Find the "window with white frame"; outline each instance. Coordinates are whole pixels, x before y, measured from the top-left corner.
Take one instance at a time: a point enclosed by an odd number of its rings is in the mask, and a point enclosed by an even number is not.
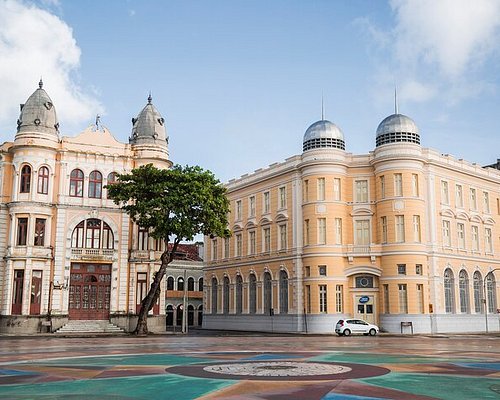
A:
[[[405,242],[405,231],[404,216],[402,215],[396,215],[395,218],[396,238],[396,242],[400,243]]]
[[[423,275],[423,268],[422,264],[416,264],[415,269],[416,276],[417,275]]]
[[[285,209],[287,205],[286,188],[287,187],[283,186],[279,188],[279,209]]]
[[[424,313],[424,297],[423,284],[418,284],[416,285],[417,293],[417,307],[418,313]]]
[[[250,196],[249,199],[249,217],[255,217],[256,207],[255,200],[255,196]]]
[[[364,203],[368,202],[368,181],[366,180],[356,180],[355,183],[355,202],[358,203]]]
[[[475,271],[473,277],[473,282],[474,304],[474,309],[475,313],[481,313],[483,310],[483,283],[481,274],[479,271]]]
[[[454,277],[453,272],[448,267],[444,272],[444,280],[443,278],[444,286],[445,308],[445,313],[455,313],[455,302],[454,289],[455,291]]]
[[[248,251],[249,255],[253,255],[256,254],[256,232],[254,231],[249,231],[248,234],[249,243],[248,244]]]
[[[461,270],[459,274],[459,290],[460,312],[463,313],[470,313],[469,290],[469,281],[467,272],[465,270]]]
[[[450,221],[446,220],[443,220],[442,223],[442,235],[443,245],[446,246],[451,246],[450,227]]]
[[[236,203],[236,220],[239,221],[242,219],[242,202],[241,200],[237,200]]]
[[[342,218],[335,218],[335,243],[339,245],[342,244]]]
[[[449,189],[448,182],[446,181],[441,181],[441,203],[444,204],[448,205],[449,203]]]
[[[271,243],[271,231],[270,227],[266,227],[264,228],[263,229],[263,248],[264,252],[268,252],[270,251]]]
[[[336,312],[338,313],[342,313],[343,311],[343,285],[336,285]]]
[[[415,197],[419,197],[419,183],[418,174],[412,174],[412,195]]]
[[[472,244],[472,250],[475,251],[479,251],[479,231],[478,226],[473,225],[472,227],[471,225]]]
[[[333,200],[336,201],[340,201],[341,199],[341,182],[340,178],[334,178],[333,181]]]
[[[285,224],[280,224],[279,227],[279,243],[280,245],[279,250],[283,250],[287,249],[287,225]]]
[[[213,260],[217,260],[217,239],[213,239],[212,242],[212,250],[211,259]]]
[[[455,197],[456,207],[461,208],[463,208],[463,190],[462,186],[457,184],[455,187]]]
[[[224,258],[229,258],[230,256],[230,238],[224,238]]]
[[[408,305],[407,288],[407,284],[398,284],[399,304],[399,313],[402,314],[407,314],[408,312]]]
[[[395,174],[394,175],[394,195],[398,197],[404,196],[403,195],[403,190],[402,175],[401,173],[397,173]]]
[[[318,218],[318,244],[326,244],[326,218]]]
[[[381,225],[382,243],[387,243],[388,239],[387,222],[387,218],[388,217],[384,216],[382,217],[381,218]]]
[[[305,203],[309,202],[309,180],[305,179],[307,180],[304,180],[303,193],[303,202]]]
[[[388,314],[390,313],[389,300],[389,285],[387,284],[383,284],[384,302],[383,301],[384,307],[384,313]]]
[[[491,228],[485,228],[485,250],[487,253],[491,253],[493,252],[492,241],[492,232]]]
[[[381,197],[382,199],[386,197],[385,182],[385,177],[383,174],[381,177],[380,175],[380,179]]]
[[[309,219],[306,219],[304,222],[304,245],[306,245],[306,246],[310,244],[310,234]]]
[[[369,245],[370,243],[370,221],[368,220],[356,220],[354,221],[355,227],[355,245]]]
[[[319,309],[320,313],[327,313],[327,285],[319,285]]]
[[[489,198],[489,193],[487,192],[483,192],[483,205],[484,213],[488,213],[489,215],[490,211]]]
[[[263,214],[267,214],[270,213],[270,193],[271,192],[267,191],[263,193]]]
[[[236,257],[241,257],[242,255],[242,234],[240,233],[235,235],[236,239],[236,248],[235,252]]]
[[[420,243],[421,241],[421,231],[420,216],[418,215],[413,215],[413,226],[414,242]]]
[[[322,177],[317,179],[317,197],[318,201],[324,201],[325,199],[325,178]]]
[[[470,209],[473,210],[477,210],[477,198],[476,189],[472,188],[470,188]]]
[[[464,248],[465,250],[465,227],[463,223],[457,223],[457,234],[458,248],[463,250]]]
[[[397,265],[398,275],[406,275],[407,271],[406,268],[406,264],[399,264]]]

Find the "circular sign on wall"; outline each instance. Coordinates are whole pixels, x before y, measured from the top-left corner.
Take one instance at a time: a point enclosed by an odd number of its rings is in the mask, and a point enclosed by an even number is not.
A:
[[[359,303],[363,304],[368,302],[371,299],[367,296],[363,296],[359,298]]]

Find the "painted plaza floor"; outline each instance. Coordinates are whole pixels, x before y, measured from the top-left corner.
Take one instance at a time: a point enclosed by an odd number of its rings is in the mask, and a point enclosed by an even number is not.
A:
[[[500,336],[453,336],[445,337],[409,336],[349,337],[240,334],[195,333],[187,336],[171,335],[138,338],[126,336],[87,338],[59,338],[49,337],[16,339],[11,337],[0,337],[0,399],[271,399],[354,399],[500,399]]]

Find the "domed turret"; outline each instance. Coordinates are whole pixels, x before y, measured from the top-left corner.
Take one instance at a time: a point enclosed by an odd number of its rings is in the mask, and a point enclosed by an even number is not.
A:
[[[132,132],[129,142],[134,145],[147,144],[153,144],[166,145],[168,141],[166,134],[165,121],[161,115],[152,103],[152,98],[149,94],[147,105],[142,110],[137,117],[132,119],[133,129],[132,127]]]
[[[39,87],[27,100],[25,104],[21,104],[21,112],[17,124],[17,133],[16,138],[28,136],[38,138],[43,138],[53,140],[58,140],[58,131],[59,125],[54,105],[47,93],[43,88],[43,83],[40,79]]]
[[[418,128],[413,120],[406,115],[395,113],[384,119],[379,125],[376,132],[376,147],[386,144],[404,142],[420,144],[420,137]]]
[[[340,128],[333,123],[327,120],[320,120],[311,125],[305,132],[303,140],[303,151],[321,148],[335,148],[345,150],[344,136]]]

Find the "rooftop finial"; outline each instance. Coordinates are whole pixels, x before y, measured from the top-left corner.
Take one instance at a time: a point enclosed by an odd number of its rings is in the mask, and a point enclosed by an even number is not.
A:
[[[149,93],[148,100],[148,104],[151,104],[152,103],[152,99],[151,90]]]
[[[324,102],[323,95],[322,93],[321,104],[321,120],[324,120]]]
[[[395,86],[394,93],[395,109],[395,114],[398,114],[399,112],[398,108],[397,91],[397,86]]]
[[[97,113],[95,122],[96,130],[99,130],[100,124],[100,120],[101,118],[99,114],[98,115]]]
[[[43,81],[41,76],[39,83],[39,88],[42,89],[43,87]]]

